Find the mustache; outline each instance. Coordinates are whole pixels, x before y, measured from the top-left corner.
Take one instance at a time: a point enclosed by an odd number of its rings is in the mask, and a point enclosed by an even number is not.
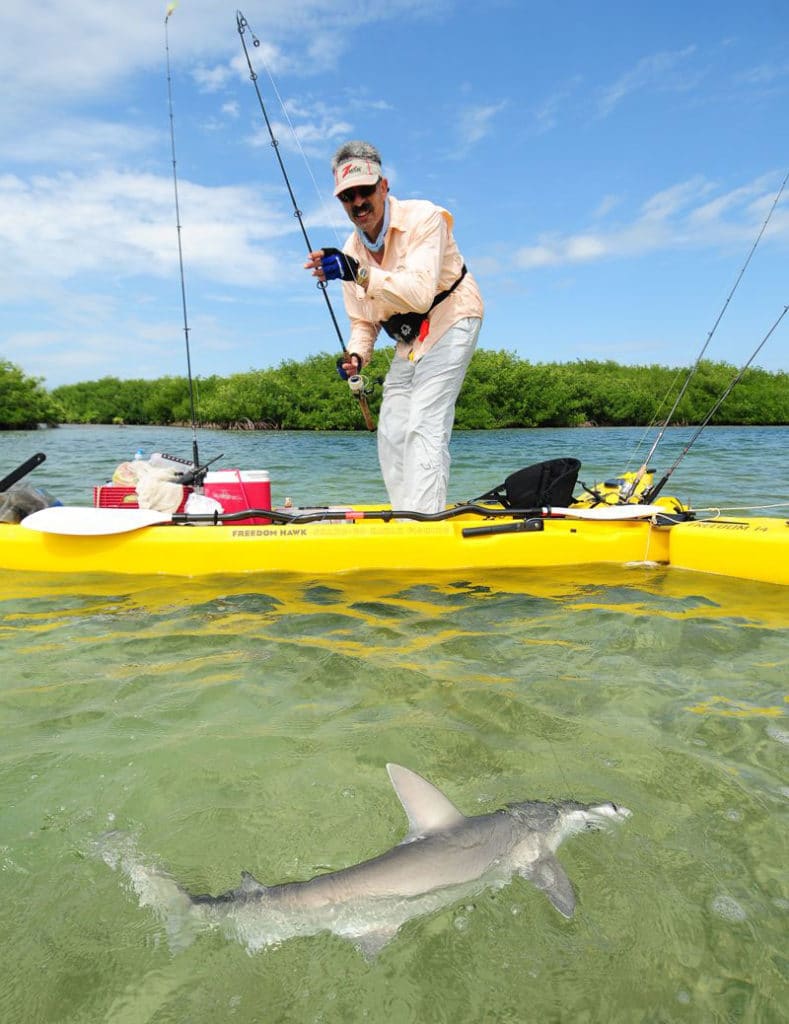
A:
[[[371,204],[368,201],[357,206],[352,207],[352,211],[353,215],[359,215],[364,213],[371,212],[372,208]]]

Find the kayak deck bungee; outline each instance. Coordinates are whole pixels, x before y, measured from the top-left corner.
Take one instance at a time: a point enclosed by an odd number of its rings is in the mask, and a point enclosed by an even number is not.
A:
[[[295,574],[315,576],[354,572],[463,572],[586,565],[652,563],[770,583],[789,584],[789,526],[783,519],[749,518],[677,521],[668,513],[632,519],[580,518],[584,510],[567,509],[567,515],[523,516],[498,509],[495,515],[483,516],[467,512],[430,522],[392,518],[389,509],[361,507],[335,510],[338,519],[311,518],[322,510],[310,510],[299,523],[299,509],[288,510],[287,522],[260,524],[227,522],[223,525],[173,525],[163,524],[142,525],[135,518],[135,510],[82,510],[130,517],[137,525],[117,532],[76,536],[39,531],[20,525],[0,524],[0,568],[51,573],[163,574],[182,577],[230,574]]]

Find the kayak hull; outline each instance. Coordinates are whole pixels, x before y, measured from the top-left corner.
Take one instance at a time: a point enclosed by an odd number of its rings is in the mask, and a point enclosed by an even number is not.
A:
[[[789,521],[783,519],[765,518],[726,518],[690,521],[671,528],[669,540],[669,564],[673,567],[738,578],[789,585]]]
[[[319,576],[347,572],[458,572],[651,562],[684,569],[771,583],[789,584],[789,526],[781,519],[708,520],[658,526],[646,520],[603,522],[547,518],[538,530],[517,529],[518,521],[496,519],[497,533],[464,535],[464,530],[481,525],[479,518],[465,516],[438,522],[390,522],[357,520],[303,524],[198,526],[157,525],[108,536],[66,536],[35,532],[16,525],[0,524],[0,569],[52,573],[111,573],[131,575],[166,575],[187,577],[232,574],[293,574]],[[501,531],[509,523],[513,532]]]

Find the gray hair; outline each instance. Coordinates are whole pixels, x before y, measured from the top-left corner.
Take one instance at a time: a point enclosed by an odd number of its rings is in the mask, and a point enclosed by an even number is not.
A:
[[[382,161],[381,156],[377,148],[370,143],[359,140],[353,140],[345,143],[340,146],[335,153],[332,159],[332,172],[336,171],[337,167],[341,164],[351,159],[359,159],[372,161],[381,165]]]

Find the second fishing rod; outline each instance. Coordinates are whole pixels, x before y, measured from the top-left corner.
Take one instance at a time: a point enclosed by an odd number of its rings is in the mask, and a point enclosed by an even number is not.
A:
[[[274,133],[258,82],[258,76],[253,66],[245,38],[248,33],[255,48],[260,47],[260,41],[255,35],[242,13],[237,10],[236,15],[237,28],[250,76],[273,148],[308,252],[312,252],[313,248],[306,230],[302,212],[297,201],[280,152],[279,143]],[[357,375],[348,379],[349,388],[358,402],[368,430],[375,430],[375,424],[370,411],[365,391],[365,382],[361,376]],[[328,292],[326,282],[321,281],[318,286],[322,292],[331,320],[344,355],[349,355]]]

